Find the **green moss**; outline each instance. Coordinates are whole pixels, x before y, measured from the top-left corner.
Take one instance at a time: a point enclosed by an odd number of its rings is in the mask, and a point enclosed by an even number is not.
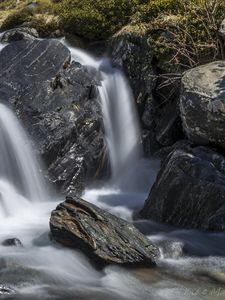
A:
[[[27,8],[23,8],[23,9],[16,11],[12,12],[14,13],[9,14],[7,18],[3,21],[1,28],[2,31],[13,28],[22,24],[25,22],[30,21],[32,17],[33,13],[32,10],[31,10]]]
[[[35,14],[32,18],[31,23],[31,27],[35,28],[38,32],[40,36],[41,37],[45,37],[49,36],[52,32],[56,31],[59,27],[59,19],[57,16],[44,14]]]
[[[51,15],[55,14],[55,7],[56,7],[54,3],[54,1],[48,0],[39,0],[36,2],[38,5],[35,9],[35,14],[44,14],[49,15],[47,14]]]
[[[129,23],[130,17],[135,11],[138,3],[137,0],[70,0],[66,0],[58,5],[58,13],[61,19],[61,23],[63,28],[72,33],[74,33],[89,39],[103,39],[107,38],[113,34],[118,30],[124,25]]]
[[[41,36],[46,37],[52,32],[59,28],[59,17],[55,13],[55,4],[50,0],[40,0],[34,1],[31,3],[37,3],[37,6],[34,8],[30,8],[26,6],[31,2],[26,0],[21,0],[17,5],[15,0],[11,1],[12,0],[6,0],[0,4],[0,15],[1,31],[3,31],[11,28],[16,27],[24,23],[29,21],[31,26],[37,29],[40,35]]]
[[[16,6],[16,1],[12,0],[4,0],[6,1],[2,1],[0,4],[0,10],[7,10],[14,9]]]

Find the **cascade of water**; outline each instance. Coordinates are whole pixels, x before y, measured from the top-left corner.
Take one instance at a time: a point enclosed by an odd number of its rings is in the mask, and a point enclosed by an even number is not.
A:
[[[72,58],[82,64],[96,68],[100,73],[101,71],[102,79],[101,86],[98,87],[99,91],[102,109],[105,132],[105,136],[108,147],[110,161],[112,172],[112,178],[116,178],[131,167],[136,165],[142,156],[142,147],[140,141],[140,131],[136,109],[131,89],[125,77],[122,72],[112,67],[109,61],[104,59],[98,60],[81,50],[76,48],[70,47],[63,39],[62,41],[71,51]]]
[[[113,177],[117,177],[123,171],[128,169],[136,163],[140,159],[142,151],[140,141],[140,133],[137,115],[131,90],[124,76],[120,71],[110,68],[108,73],[102,72],[103,79],[102,84],[99,88],[105,129],[105,136],[108,146]]]
[[[46,196],[44,185],[42,178],[40,174],[37,161],[32,152],[31,146],[28,138],[21,125],[16,117],[10,109],[4,104],[0,103],[0,174],[0,178],[8,182],[15,187],[27,198],[31,200],[43,200]]]

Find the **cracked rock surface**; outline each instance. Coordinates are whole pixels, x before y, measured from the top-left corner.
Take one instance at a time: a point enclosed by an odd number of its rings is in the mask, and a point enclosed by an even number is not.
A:
[[[66,246],[81,250],[94,261],[99,264],[116,264],[136,266],[137,265],[143,265],[154,266],[156,263],[156,259],[159,255],[159,251],[157,247],[131,224],[101,209],[96,206],[77,197],[75,198],[67,197],[66,201],[58,205],[58,207],[51,213],[50,226],[52,237],[58,242]]]

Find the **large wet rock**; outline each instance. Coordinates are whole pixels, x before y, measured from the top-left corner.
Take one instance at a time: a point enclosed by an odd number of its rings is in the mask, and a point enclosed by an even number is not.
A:
[[[154,245],[132,225],[125,221],[79,198],[67,198],[66,201],[62,203],[51,213],[50,226],[52,237],[58,242],[62,244],[82,251],[97,263],[104,264],[144,265],[154,266],[159,255],[158,248]]]
[[[48,170],[47,175],[63,192],[74,194],[82,190],[87,180],[94,180],[101,177],[105,169],[104,141],[101,111],[98,99],[97,87],[100,83],[98,74],[92,70],[91,71],[77,63],[71,63],[70,51],[57,40],[38,40],[33,38],[10,43],[0,52],[0,99],[11,104],[35,143],[36,150],[43,157]]]
[[[225,158],[212,150],[205,147],[192,148],[187,146],[186,149],[175,149],[164,162],[147,200],[144,207],[141,212],[141,217],[185,228],[192,228],[216,231],[225,231]]]
[[[198,144],[212,144],[225,149],[225,137],[224,133],[225,127],[225,61],[218,61],[206,65],[195,68],[185,73],[182,79],[183,91],[180,100],[180,110],[184,129],[188,138]]]

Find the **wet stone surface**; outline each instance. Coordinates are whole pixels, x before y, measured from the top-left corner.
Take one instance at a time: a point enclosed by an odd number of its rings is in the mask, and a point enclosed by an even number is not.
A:
[[[145,265],[152,266],[156,265],[156,260],[159,255],[159,251],[157,247],[132,225],[125,221],[79,198],[73,198],[67,197],[66,201],[62,203],[51,213],[50,226],[52,237],[58,242],[64,245],[81,250],[95,262],[99,264],[117,264],[134,266],[141,265]]]

